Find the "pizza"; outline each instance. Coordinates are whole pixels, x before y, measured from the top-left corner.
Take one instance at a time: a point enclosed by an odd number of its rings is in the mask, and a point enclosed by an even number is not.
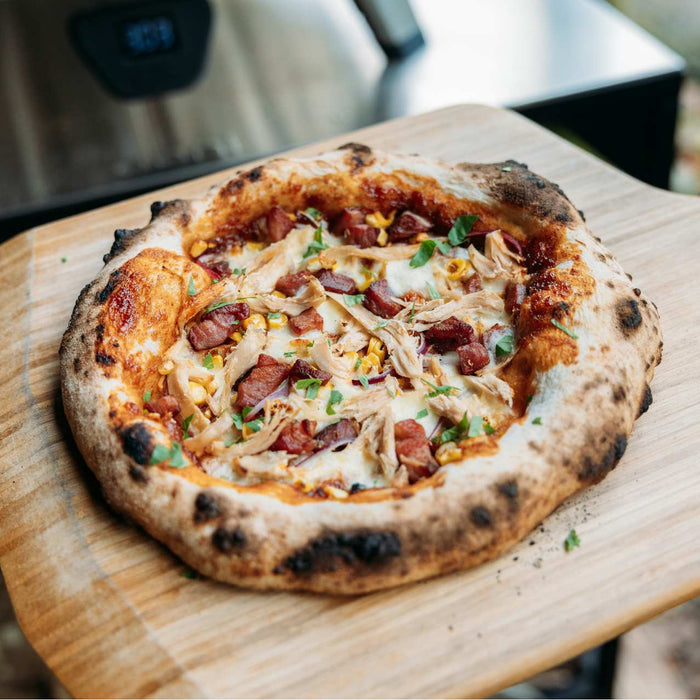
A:
[[[571,494],[602,479],[622,457],[635,420],[652,403],[649,385],[662,348],[658,310],[633,284],[559,187],[517,162],[451,165],[423,157],[383,153],[356,143],[311,159],[278,159],[238,174],[197,201],[154,202],[150,223],[140,230],[118,230],[101,274],[81,292],[60,349],[64,408],[80,450],[109,501],[203,575],[247,587],[359,593],[470,567],[493,558],[520,540]]]

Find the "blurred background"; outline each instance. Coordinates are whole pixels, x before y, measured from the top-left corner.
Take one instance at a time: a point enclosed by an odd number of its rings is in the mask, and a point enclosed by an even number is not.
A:
[[[700,0],[290,0],[0,0],[0,231],[0,240],[33,226],[126,197],[391,118],[416,114],[456,103],[477,102],[512,108],[647,183],[691,194],[700,193]],[[502,693],[501,697],[700,697],[700,601],[696,600],[669,612],[614,641]],[[0,697],[65,697],[65,692],[24,640],[0,578]]]

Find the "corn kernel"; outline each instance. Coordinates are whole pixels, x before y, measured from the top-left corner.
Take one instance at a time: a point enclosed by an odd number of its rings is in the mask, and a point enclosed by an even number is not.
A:
[[[240,331],[236,331],[232,333],[229,335],[230,339],[237,343],[240,343],[242,339],[243,335]]]
[[[370,339],[368,346],[367,354],[374,354],[383,362],[386,356],[386,352],[383,343],[377,338],[374,337]]]
[[[207,407],[203,412],[203,414],[207,419],[211,419],[212,417],[212,413],[210,409],[210,408]]]
[[[287,216],[291,221],[295,222],[297,219],[297,218],[296,214],[293,213],[285,212]]]
[[[267,322],[264,316],[257,313],[253,313],[248,318],[243,321],[243,325],[245,329],[247,329],[252,326],[252,327],[261,329],[265,330],[267,327]]]
[[[331,485],[324,485],[323,488],[324,491],[327,495],[337,499],[345,499],[348,497],[348,493],[344,490]]]
[[[212,363],[213,367],[215,370],[222,369],[223,367],[223,359],[221,355],[216,354],[212,356]]]
[[[216,380],[212,378],[210,381],[205,384],[205,387],[207,391],[210,395],[212,395],[216,392],[219,387],[219,386]]]
[[[190,247],[190,254],[193,258],[197,258],[201,255],[207,250],[208,246],[207,242],[202,240],[198,240]]]
[[[453,442],[447,442],[440,446],[437,450],[435,454],[436,459],[441,466],[453,462],[461,460],[463,455],[459,447]]]
[[[383,216],[379,210],[370,214],[366,215],[365,219],[367,224],[382,229],[386,228],[392,224],[395,216],[396,211],[392,211],[387,218]]]
[[[449,280],[455,281],[461,279],[467,268],[467,261],[460,258],[455,258],[448,261],[445,267],[447,274]]]
[[[270,328],[281,328],[285,326],[288,322],[288,318],[286,314],[280,312],[280,316],[275,318],[270,318],[268,317],[267,321]]]
[[[347,359],[351,367],[354,369],[356,363],[359,356],[357,352],[353,351],[350,351],[343,354],[343,357]]]
[[[369,286],[373,282],[377,279],[377,275],[373,271],[363,267],[361,273],[363,277],[363,281],[358,285],[358,291],[364,292]]]
[[[207,398],[207,394],[206,389],[202,385],[197,383],[193,381],[189,381],[189,390],[190,396],[195,404],[198,405],[205,403]]]
[[[320,261],[318,256],[314,256],[309,258],[308,259],[306,265],[306,269],[311,272],[316,272],[324,268]]]
[[[388,235],[386,231],[387,230],[382,229],[379,234],[377,238],[377,245],[381,246],[382,247],[386,246],[388,242]]]
[[[273,296],[280,298],[286,298],[286,296],[281,292],[276,290],[272,292],[272,296]]]
[[[313,486],[310,484],[306,482],[302,481],[297,481],[294,485],[305,493],[307,493],[313,490]]]
[[[174,364],[172,360],[166,360],[159,368],[158,370],[161,375],[167,375],[171,373],[174,369]]]
[[[424,233],[420,233],[415,236],[415,241],[420,242],[427,241],[430,237],[428,234],[423,232]]]
[[[337,270],[338,266],[336,259],[331,256],[325,251],[321,251],[318,256],[318,261],[322,268],[327,269],[334,271]]]
[[[249,241],[244,245],[251,251],[261,251],[265,247],[265,243],[257,241]]]
[[[364,374],[370,371],[372,367],[377,367],[375,368],[381,369],[382,363],[380,359],[376,354],[372,353],[368,353],[362,360],[360,368]]]

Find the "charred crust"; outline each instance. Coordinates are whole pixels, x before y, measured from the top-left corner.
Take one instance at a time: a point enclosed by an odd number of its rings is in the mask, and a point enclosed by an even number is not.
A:
[[[154,440],[148,428],[142,423],[134,423],[130,425],[122,428],[118,432],[125,453],[139,465],[147,465],[150,459],[154,446]]]
[[[638,418],[642,415],[648,410],[651,405],[653,401],[653,396],[649,385],[646,385],[642,399],[639,408],[638,414],[637,416]]]
[[[158,201],[154,201],[150,206],[151,220],[157,217],[167,206],[170,202]]]
[[[618,403],[626,399],[627,395],[626,388],[622,385],[617,385],[613,390],[613,400]]]
[[[146,470],[144,470],[142,466],[136,464],[134,465],[130,465],[129,470],[129,475],[135,482],[144,484],[148,482],[148,476]]]
[[[141,231],[141,229],[117,229],[114,233],[114,241],[109,252],[103,256],[103,262],[107,263],[117,255],[126,249],[131,238]]]
[[[221,508],[218,499],[206,491],[202,491],[197,496],[195,500],[195,507],[193,519],[196,524],[205,523],[221,515]]]
[[[105,366],[110,366],[116,364],[116,360],[113,356],[98,351],[95,354],[95,359],[98,364]]]
[[[584,210],[579,209],[577,210],[580,217],[584,223],[586,220],[585,215],[583,211]]]
[[[105,303],[108,299],[113,290],[117,287],[120,282],[123,272],[119,269],[112,272],[106,285],[96,296],[97,301],[100,303]]]
[[[212,538],[212,542],[213,546],[223,553],[227,554],[246,545],[246,539],[244,533],[238,528],[229,528],[221,527],[214,531]]]
[[[354,566],[363,565],[370,567],[379,567],[386,564],[401,554],[401,541],[396,533],[389,531],[377,531],[373,532],[348,534],[332,534],[315,539],[286,559],[281,566],[295,574],[302,575],[317,571],[334,571],[342,564]]]
[[[258,181],[261,177],[263,172],[263,166],[258,166],[243,174],[243,177],[250,181],[250,182],[254,182]]]
[[[612,444],[607,450],[600,461],[597,462],[587,456],[584,460],[579,475],[579,480],[585,483],[594,483],[600,480],[611,470],[612,470],[623,456],[627,446],[627,437],[623,434],[618,434],[614,439]]]
[[[485,506],[475,506],[470,513],[470,521],[476,526],[481,528],[490,527],[492,524],[492,517],[490,512]]]
[[[515,504],[517,500],[518,496],[518,485],[516,479],[511,479],[501,483],[497,486],[498,492],[503,496],[508,499],[511,504]]]
[[[337,148],[340,150],[349,150],[357,154],[371,155],[372,152],[370,147],[366,145],[353,142],[349,142]]]
[[[639,327],[642,322],[642,318],[637,301],[634,299],[627,299],[619,302],[617,306],[617,315],[621,329],[625,334]]]

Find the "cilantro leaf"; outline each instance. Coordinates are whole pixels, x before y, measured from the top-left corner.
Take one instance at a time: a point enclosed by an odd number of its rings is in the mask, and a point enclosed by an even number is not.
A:
[[[542,424],[542,420],[541,417],[538,416],[532,420],[532,424],[536,425],[540,425]]]
[[[423,407],[416,415],[416,419],[420,419],[424,418],[428,416],[428,409],[424,408]]]
[[[426,264],[432,256],[437,245],[436,241],[432,239],[429,239],[422,242],[417,252],[414,254],[409,263],[410,267],[415,268],[420,267]]]
[[[219,302],[212,305],[204,309],[203,314],[205,314],[217,309],[230,305],[234,304],[234,301],[222,301],[224,302]]]
[[[242,430],[243,426],[243,418],[240,414],[232,413],[231,416],[232,416],[233,424],[238,430]]]
[[[67,261],[67,257],[63,256],[62,256],[60,260],[61,260],[61,263],[66,263]]]
[[[171,451],[169,447],[161,444],[157,444],[154,448],[150,460],[150,464],[154,465],[169,459]]]
[[[242,267],[244,268],[234,268],[232,272],[234,274],[239,276],[241,275],[245,275],[246,273],[246,267]]]
[[[176,468],[181,468],[187,466],[187,462],[184,457],[181,444],[177,442],[173,442],[171,448],[158,443],[154,448],[150,460],[151,465],[157,464],[163,462],[168,462],[168,466]]]
[[[293,351],[288,351],[283,353],[284,357],[290,358],[291,357],[297,354],[297,351],[295,350],[291,350]]]
[[[355,372],[360,368],[362,361],[360,357],[358,357],[354,365],[353,371],[355,371]]]
[[[190,437],[189,432],[189,427],[193,418],[194,414],[190,414],[190,415],[183,419],[182,426],[182,434],[183,440]]]
[[[469,426],[467,435],[469,438],[476,437],[482,434],[484,421],[483,417],[479,416],[473,416],[469,422]]]
[[[373,330],[377,330],[385,328],[389,323],[389,322],[388,318],[387,320],[380,321],[374,328]]]
[[[149,390],[143,393],[143,402],[146,403],[151,401],[151,398],[152,394],[151,390]]]
[[[578,339],[577,334],[556,320],[552,318],[551,323],[556,327],[564,332],[569,336],[574,339]]]
[[[445,430],[438,436],[437,441],[441,444],[459,439],[469,427],[466,412],[461,420],[456,424],[450,428]]]
[[[452,246],[458,246],[465,242],[469,235],[474,224],[478,220],[478,215],[461,215],[456,220],[448,234],[448,240]]]
[[[514,353],[514,339],[513,335],[505,335],[500,338],[495,347],[496,357],[498,357]]]
[[[333,389],[330,394],[330,396],[327,403],[326,412],[329,415],[335,415],[336,411],[334,410],[333,406],[338,404],[343,401],[343,396],[341,392],[337,390]]]
[[[255,433],[260,431],[263,425],[262,419],[255,419],[244,424],[248,429]]]
[[[438,386],[434,384],[423,378],[420,380],[434,390],[427,394],[428,398],[431,398],[440,395],[449,395],[453,391],[459,391],[457,387],[451,386],[450,385]]]
[[[188,288],[188,296],[194,296],[198,293],[195,286],[193,277],[190,275],[189,279]]]
[[[281,317],[281,312],[271,312],[267,314],[267,318],[275,320],[276,319],[280,319]]]
[[[348,295],[350,294],[343,294],[343,298],[346,305],[349,307],[359,304],[363,302],[365,298],[365,294]]]
[[[576,547],[580,547],[580,539],[575,530],[576,529],[571,529],[564,542],[565,551],[570,552]]]
[[[209,370],[213,370],[214,367],[213,362],[213,358],[211,352],[208,352],[204,358],[203,363],[202,363],[205,368]]]
[[[247,406],[242,409],[241,414],[244,419],[246,418],[248,414],[252,411],[252,407],[251,406]]]
[[[415,302],[413,302],[412,305],[411,310],[408,321],[409,323],[413,323],[413,321],[415,314]]]
[[[484,431],[487,435],[491,435],[495,433],[495,429],[493,427],[489,422],[485,422],[483,427]]]
[[[296,390],[306,390],[306,399],[315,399],[318,394],[318,390],[322,383],[320,379],[316,378],[307,378],[296,381],[295,386]]]
[[[323,242],[322,232],[323,230],[321,226],[319,226],[314,233],[314,239],[309,245],[303,256],[303,259],[310,257],[324,250],[329,248],[329,246]]]
[[[304,214],[317,221],[322,218],[322,214],[317,208],[309,207],[304,210]]]
[[[428,289],[431,299],[435,300],[441,298],[435,287],[429,282],[425,282]]]
[[[360,375],[358,378],[360,382],[364,389],[367,389],[369,386],[369,382],[368,377],[364,375]]]

